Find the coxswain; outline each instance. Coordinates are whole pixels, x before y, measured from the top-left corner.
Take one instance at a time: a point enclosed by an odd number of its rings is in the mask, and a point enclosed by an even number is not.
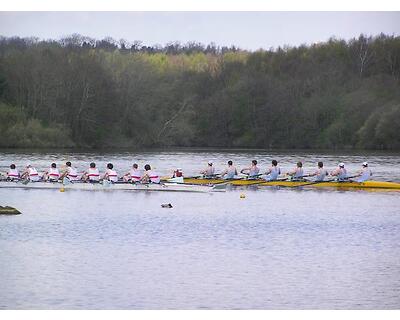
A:
[[[368,166],[368,162],[363,162],[362,167],[362,169],[358,172],[357,173],[354,177],[355,177],[359,178],[354,180],[354,181],[359,182],[363,182],[369,180],[372,175],[372,173]]]
[[[35,182],[39,181],[40,179],[38,172],[34,167],[29,164],[26,167],[26,169],[21,176],[21,179],[25,179],[30,181]]]
[[[331,172],[331,176],[336,176],[338,181],[344,181],[348,179],[347,173],[347,169],[346,171],[344,163],[339,163],[338,167],[333,171]]]
[[[248,175],[248,178],[253,179],[258,177],[259,175],[259,171],[260,171],[258,167],[257,166],[257,160],[252,160],[251,166],[246,168],[243,168],[240,172]]]
[[[20,180],[20,175],[17,168],[16,168],[15,164],[11,164],[10,167],[10,168],[7,173],[7,180],[13,181],[17,181]]]
[[[281,171],[279,167],[278,168],[278,163],[276,160],[272,160],[272,166],[267,170],[265,174],[267,175],[265,179],[265,180],[270,181],[274,181],[278,179],[278,177],[281,173]]]
[[[71,181],[75,181],[79,180],[78,174],[77,170],[73,167],[71,162],[67,160],[66,164],[66,168],[59,178],[61,180],[65,177]]]
[[[228,162],[228,167],[221,173],[221,177],[227,179],[234,179],[237,174],[237,170],[234,165],[233,167],[233,163],[230,159]]]
[[[60,176],[59,170],[58,169],[56,165],[56,163],[52,163],[50,168],[43,174],[43,180],[48,181],[55,182],[59,180]]]
[[[106,171],[103,177],[103,180],[107,180],[111,182],[117,182],[118,180],[118,175],[116,171],[114,170],[113,169],[113,164],[108,162]]]
[[[319,182],[320,181],[324,181],[325,177],[328,175],[328,171],[323,167],[323,162],[318,162],[318,167],[316,171],[308,175],[311,176],[309,177],[315,176],[315,181]]]
[[[151,166],[148,164],[146,164],[144,168],[145,170],[141,180],[144,183],[155,183],[159,184],[160,182],[160,178],[158,174],[154,171],[151,170]]]
[[[174,170],[172,178],[176,178],[183,177],[183,172],[181,168],[176,168],[178,169]]]
[[[296,166],[293,170],[288,172],[287,175],[289,175],[291,178],[291,180],[299,180],[303,179],[304,175],[304,171],[302,167],[302,162],[300,161],[298,162],[297,162]]]
[[[85,181],[94,182],[98,182],[100,178],[99,170],[96,167],[95,163],[93,162],[89,164],[91,165],[90,166],[87,171],[84,172],[81,179]]]
[[[215,175],[215,170],[213,166],[213,162],[209,160],[207,168],[199,172],[206,178],[209,177],[214,177]]]
[[[135,182],[140,182],[141,178],[142,178],[142,174],[141,170],[138,169],[138,164],[134,163],[131,170],[123,176],[123,180],[126,182],[130,181],[134,183]]]

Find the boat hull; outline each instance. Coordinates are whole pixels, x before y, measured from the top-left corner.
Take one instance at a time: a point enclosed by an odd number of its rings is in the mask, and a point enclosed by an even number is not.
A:
[[[68,190],[100,191],[147,191],[194,192],[224,191],[220,189],[216,189],[212,186],[179,184],[174,183],[152,184],[140,184],[118,183],[114,184],[110,183],[105,184],[97,183],[85,183],[81,182],[65,184],[54,182],[30,182],[26,184],[19,182],[4,182],[0,182],[0,188],[11,188],[34,189],[54,189],[63,191]]]
[[[400,190],[400,183],[377,181],[354,182],[352,181],[341,182],[333,181],[320,182],[304,181],[270,181],[268,182],[262,179],[246,180],[233,180],[211,179],[205,179],[201,178],[197,179],[193,178],[185,178],[183,182],[187,184],[200,185],[216,185],[220,184],[227,183],[231,184],[235,186],[249,186],[253,185],[264,186],[296,187],[320,187],[343,188],[357,188],[392,189],[396,189]]]

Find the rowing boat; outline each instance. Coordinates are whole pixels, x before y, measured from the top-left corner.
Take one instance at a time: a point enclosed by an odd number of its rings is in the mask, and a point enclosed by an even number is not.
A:
[[[352,181],[346,181],[342,182],[334,181],[317,182],[311,181],[293,181],[287,180],[267,181],[263,179],[237,179],[229,180],[217,179],[195,178],[184,178],[184,183],[194,185],[216,185],[220,184],[227,183],[231,184],[235,186],[249,186],[253,185],[264,186],[295,187],[320,187],[343,188],[364,188],[385,189],[400,189],[400,183],[391,182],[375,181],[356,182]]]
[[[214,186],[171,183],[151,184],[142,184],[120,183],[92,183],[80,182],[70,183],[48,182],[22,182],[0,181],[0,188],[12,188],[35,189],[44,189],[71,190],[98,191],[113,191],[117,190],[122,191],[162,191],[185,192],[199,192],[226,191],[222,188],[219,188]]]

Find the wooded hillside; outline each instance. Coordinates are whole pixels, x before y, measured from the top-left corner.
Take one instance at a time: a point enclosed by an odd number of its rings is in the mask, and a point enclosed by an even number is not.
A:
[[[0,38],[0,147],[143,147],[166,146],[289,148],[345,148],[400,149],[400,37],[382,35],[373,38],[364,36],[348,41],[334,39],[310,46],[288,47],[252,52],[244,51],[234,47],[227,48],[193,43],[148,47],[138,42],[130,43],[111,39],[95,40],[77,34],[57,41],[49,40],[43,41],[33,38]]]

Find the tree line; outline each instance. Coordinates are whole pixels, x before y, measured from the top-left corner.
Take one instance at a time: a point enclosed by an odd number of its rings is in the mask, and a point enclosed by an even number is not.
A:
[[[109,38],[97,40],[76,34],[59,40],[41,40],[36,38],[0,37],[0,147],[88,147],[92,148],[113,147],[150,147],[173,146],[265,148],[333,148],[400,149],[400,37],[382,34],[374,37],[361,36],[348,41],[332,38],[325,42],[295,47],[286,46],[268,50],[248,51],[235,47],[221,47],[193,42],[183,44],[176,42],[160,46],[145,46],[140,41],[130,42]]]

